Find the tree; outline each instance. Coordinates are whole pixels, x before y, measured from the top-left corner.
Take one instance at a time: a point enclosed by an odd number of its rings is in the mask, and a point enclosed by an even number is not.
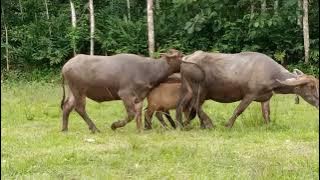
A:
[[[20,12],[22,16],[23,19],[23,10],[21,2],[21,0],[19,0],[19,6]]]
[[[90,22],[90,55],[94,55],[94,36],[95,28],[94,15],[93,0],[89,0],[89,6]]]
[[[300,10],[301,12],[301,8],[302,4],[301,6],[301,0],[296,0],[298,1],[297,16],[297,24],[300,28],[302,24],[301,23],[302,16],[301,15]]]
[[[182,0],[169,1],[159,0],[146,0],[142,1],[124,0],[101,1],[87,0],[83,1],[75,0],[60,1],[46,0],[2,0],[2,7],[5,14],[1,16],[1,66],[6,69],[7,63],[11,71],[15,69],[34,68],[39,69],[43,67],[53,68],[60,67],[65,60],[76,54],[83,53],[99,55],[123,53],[129,53],[154,56],[156,51],[164,51],[171,48],[176,48],[187,54],[197,50],[233,53],[244,51],[258,51],[278,60],[287,62],[288,69],[298,68],[310,74],[318,74],[319,38],[319,11],[318,2],[308,0],[308,19],[304,24],[308,23],[308,33],[304,34],[303,21],[304,16],[303,5],[303,0],[254,0],[226,1],[208,0],[204,1]],[[78,8],[80,4],[86,3],[84,8]],[[309,63],[304,66],[305,55]],[[306,47],[306,56],[304,44]]]
[[[255,1],[254,0],[250,0],[250,18],[251,20],[254,16],[254,11],[255,7],[254,3]]]
[[[5,35],[6,39],[5,37],[6,41],[6,68],[8,72],[9,70],[9,51],[8,36],[8,29],[6,24],[4,22],[5,33]]]
[[[309,37],[309,32],[308,15],[308,0],[303,0],[303,29],[304,45],[305,62],[306,63],[310,62],[309,61],[309,44],[310,46]]]
[[[274,2],[274,14],[277,15],[278,13],[278,6],[279,2],[280,1],[276,0]]]
[[[127,0],[127,13],[128,19],[130,22],[131,18],[130,7],[130,0]]]
[[[154,43],[155,45],[154,34],[154,30],[153,13],[153,0],[147,0],[147,15],[148,31],[148,42],[149,56],[152,57],[155,50]]]
[[[49,24],[49,22],[50,18],[48,9],[48,5],[47,0],[44,0],[46,11],[46,16]],[[51,30],[50,23],[48,28],[50,36],[51,36]]]
[[[265,13],[266,11],[266,0],[261,0],[261,13]]]
[[[71,17],[72,27],[72,29],[73,33],[76,29],[76,16],[74,4],[72,1],[73,0],[70,0]],[[73,51],[75,57],[76,54],[76,45],[75,38],[73,35],[72,39]]]
[[[9,70],[9,50],[8,35],[8,28],[4,18],[5,17],[4,14],[4,10],[2,7],[2,20],[4,25],[5,31],[5,44],[6,56],[5,54],[6,60],[6,68],[8,72]]]

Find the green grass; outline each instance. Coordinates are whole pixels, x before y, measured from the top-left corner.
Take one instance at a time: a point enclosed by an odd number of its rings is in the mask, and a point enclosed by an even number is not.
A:
[[[319,122],[318,111],[302,100],[300,105],[294,105],[294,95],[276,95],[271,101],[271,118],[272,122],[268,127],[263,122],[259,103],[253,103],[237,120],[232,130],[224,128],[223,124],[227,121],[238,103],[228,104],[221,104],[210,101],[205,103],[205,110],[217,126],[214,130],[201,130],[197,118],[192,123],[192,129],[188,131],[170,130],[164,130],[154,117],[154,129],[139,134],[133,121],[125,127],[116,131],[110,129],[111,123],[124,117],[124,109],[120,101],[108,102],[98,104],[88,99],[87,104],[88,113],[102,132],[97,134],[91,134],[83,120],[74,112],[70,115],[69,132],[65,133],[60,132],[61,122],[61,113],[59,105],[61,98],[61,85],[33,82],[28,83],[2,83],[1,120],[1,178],[6,179],[127,179],[254,179],[319,179]],[[91,138],[95,142],[87,142]]]

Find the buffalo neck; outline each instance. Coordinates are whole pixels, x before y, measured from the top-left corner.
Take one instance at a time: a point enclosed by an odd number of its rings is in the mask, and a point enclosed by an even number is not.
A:
[[[296,94],[295,89],[295,87],[291,86],[289,86],[283,85],[276,81],[274,83],[274,92],[280,94]],[[284,81],[288,79],[295,78],[298,76],[286,70],[282,70],[281,72],[276,75],[275,79],[277,79],[281,81]]]
[[[149,70],[149,75],[148,75],[150,79],[149,79],[152,85],[156,85],[160,83],[166,79],[172,74],[174,73],[172,69],[169,65],[166,60],[162,59],[158,59],[156,60],[151,60]]]

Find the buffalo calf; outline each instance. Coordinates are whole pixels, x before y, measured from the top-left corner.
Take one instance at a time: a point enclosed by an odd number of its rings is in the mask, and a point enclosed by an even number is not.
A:
[[[175,109],[177,105],[177,103],[181,94],[181,78],[180,74],[176,73],[168,78],[168,79],[152,90],[147,97],[148,104],[146,113],[145,114],[145,129],[151,129],[152,127],[152,116],[155,112],[155,114],[157,118],[164,127],[168,127],[164,120],[162,114],[164,114],[170,123],[173,128],[177,128],[174,121],[171,117],[169,110],[174,109]],[[188,112],[187,108],[184,112],[187,119],[193,119],[195,116],[195,110],[191,110],[190,118]]]

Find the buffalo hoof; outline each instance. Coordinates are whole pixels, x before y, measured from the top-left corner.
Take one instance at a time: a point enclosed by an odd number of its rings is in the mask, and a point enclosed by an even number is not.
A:
[[[100,130],[98,128],[94,127],[88,129],[93,133],[97,133],[96,132],[100,133]]]
[[[201,123],[200,125],[200,129],[206,129],[206,128],[205,124]]]
[[[150,127],[145,127],[144,130],[148,130],[146,131],[151,130],[153,129]]]
[[[143,133],[144,129],[137,129],[138,134],[139,133]]]
[[[215,128],[215,124],[214,126],[210,121],[207,123],[200,123],[200,128],[203,129],[211,129]]]
[[[112,123],[111,128],[113,131],[117,129],[118,125],[117,127],[117,122],[113,122],[115,123]]]
[[[193,129],[192,126],[185,126],[181,129],[184,131],[189,131]]]
[[[145,124],[144,129],[145,130],[151,130],[152,129],[152,125],[150,124]]]
[[[215,126],[211,126],[207,127],[199,127],[203,130],[211,130],[215,128]]]
[[[183,122],[183,127],[189,126],[191,124],[188,122]]]
[[[233,125],[229,123],[226,123],[225,126],[226,128],[230,128],[231,129]]]

